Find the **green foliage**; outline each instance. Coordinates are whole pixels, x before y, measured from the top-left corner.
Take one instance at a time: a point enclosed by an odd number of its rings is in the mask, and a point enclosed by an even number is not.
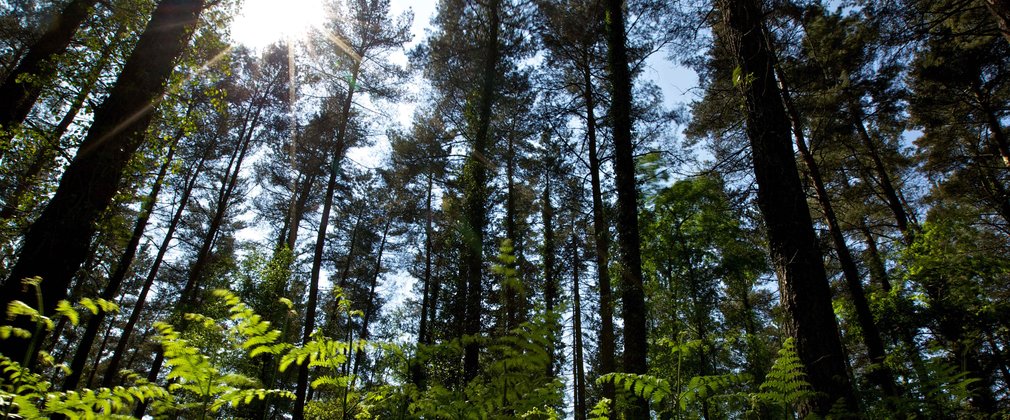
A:
[[[805,368],[796,351],[793,339],[789,338],[784,341],[778,353],[779,357],[775,361],[760,388],[760,392],[748,394],[755,409],[763,405],[778,406],[788,413],[791,406],[816,395],[806,380]]]
[[[211,358],[204,354],[204,350],[195,347],[170,325],[163,323],[156,323],[169,372],[166,377],[170,380],[169,391],[182,395],[192,402],[177,403],[172,407],[159,407],[164,411],[196,412],[202,418],[219,411],[226,406],[234,407],[269,397],[294,398],[294,394],[288,391],[276,389],[261,389],[258,380],[236,373],[226,371],[214,364]],[[289,344],[279,342],[280,332],[275,330],[246,304],[229,291],[218,290],[213,293],[228,309],[229,316],[221,321],[195,314],[187,314],[186,319],[199,327],[222,330],[230,347],[244,351],[250,359],[265,354],[280,355],[290,348]]]
[[[622,387],[627,390],[640,397],[650,400],[653,404],[658,404],[673,395],[673,390],[669,382],[663,379],[648,375],[640,374],[618,373],[609,373],[601,376],[597,381],[599,383],[612,382],[618,387]]]
[[[143,401],[167,401],[172,398],[163,388],[134,377],[129,378],[132,386],[61,392],[56,390],[51,382],[41,375],[31,372],[27,367],[0,354],[0,409],[5,419],[15,414],[23,418],[42,418],[58,414],[72,419],[83,418],[124,418],[134,404]],[[37,325],[36,332],[53,330],[54,321],[21,301],[14,301],[9,305],[7,313],[9,318],[24,316],[29,318]],[[80,306],[96,314],[99,309],[105,311],[114,311],[118,309],[115,304],[104,300],[81,299]],[[57,315],[66,317],[75,326],[79,320],[79,313],[66,301],[61,301],[56,308]],[[4,325],[0,331],[0,340],[10,337],[31,338],[32,332]],[[26,287],[34,288],[37,296],[42,296],[39,287],[42,280],[36,277],[23,280]],[[45,363],[52,364],[53,358],[43,351],[41,357]],[[59,365],[61,369],[67,372],[66,365]]]
[[[610,382],[639,397],[649,400],[655,410],[662,413],[667,411],[692,418],[701,414],[697,406],[703,402],[724,401],[748,402],[751,407],[747,414],[759,417],[771,414],[770,407],[777,408],[789,417],[793,406],[816,395],[805,378],[804,367],[797,354],[792,338],[785,340],[771,369],[757,391],[747,392],[746,387],[752,380],[746,373],[733,373],[717,375],[694,376],[684,384],[669,381],[655,376],[624,373],[612,373],[600,376],[598,383]],[[591,412],[592,418],[605,419],[610,401],[603,400]],[[699,348],[695,342],[671,346],[673,353],[688,353]]]
[[[547,374],[551,361],[555,328],[559,321],[559,310],[551,312],[540,310],[528,321],[498,337],[465,337],[460,340],[453,340],[433,346],[425,352],[430,354],[449,353],[461,355],[466,343],[475,340],[487,347],[481,358],[483,370],[479,376],[459,390],[450,390],[438,384],[419,394],[411,405],[411,414],[426,418],[514,418],[547,419],[558,418],[557,408],[561,407],[563,385],[559,379]],[[503,275],[505,284],[518,283],[516,270],[506,267],[516,259],[511,255],[511,245],[506,241],[503,245],[494,272]]]
[[[611,410],[612,401],[607,398],[603,398],[597,402],[592,409],[589,414],[589,418],[593,420],[609,420],[608,414],[612,411]]]

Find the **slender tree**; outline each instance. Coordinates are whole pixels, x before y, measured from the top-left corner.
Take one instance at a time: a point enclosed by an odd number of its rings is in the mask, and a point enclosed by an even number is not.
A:
[[[348,84],[344,93],[333,148],[330,154],[332,161],[324,194],[322,212],[314,248],[306,311],[306,320],[303,330],[302,343],[308,343],[314,330],[318,296],[318,285],[326,235],[341,159],[351,143],[348,133],[348,123],[351,118],[354,95],[359,83],[364,82],[363,87],[378,97],[382,97],[381,81],[388,76],[388,68],[374,67],[364,61],[383,57],[409,40],[408,30],[412,16],[404,16],[395,21],[390,16],[388,0],[375,1],[349,1],[347,13],[352,17],[349,25],[336,24],[333,40],[336,44],[341,56],[350,61]],[[303,419],[308,387],[308,367],[302,364],[299,368],[294,415],[295,419]]]

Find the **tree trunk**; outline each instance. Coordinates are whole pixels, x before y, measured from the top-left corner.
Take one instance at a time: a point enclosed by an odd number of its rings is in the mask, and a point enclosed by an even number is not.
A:
[[[315,328],[315,319],[321,266],[325,241],[337,178],[339,165],[346,147],[346,131],[350,115],[354,92],[360,68],[360,62],[356,60],[352,67],[350,81],[343,106],[332,156],[333,162],[330,170],[319,227],[318,228],[312,263],[309,295],[307,300],[305,325],[302,338],[303,345],[308,343]],[[299,366],[296,390],[296,396],[293,415],[294,420],[303,420],[308,388],[308,368],[307,363]]]
[[[369,336],[369,326],[374,310],[375,290],[377,285],[377,281],[381,270],[381,263],[386,243],[388,231],[391,223],[391,219],[388,214],[377,254],[377,255],[368,297],[366,303],[366,308],[363,312],[362,328],[359,334],[359,340],[367,340]],[[343,395],[342,414],[341,418],[348,418],[349,411],[348,398],[351,391],[355,386],[360,365],[364,362],[364,351],[358,348],[353,359],[353,369],[351,372],[351,378],[344,390]],[[353,331],[350,317],[348,317],[347,322],[348,337],[346,342],[353,343]],[[352,362],[348,360],[345,367]]]
[[[219,191],[215,210],[194,262],[190,268],[186,283],[180,295],[180,303],[177,313],[182,314],[195,310],[199,299],[199,290],[212,254],[213,248],[230,206],[231,200],[239,179],[242,166],[252,140],[254,128],[257,125],[260,113],[259,107],[252,117],[243,124],[243,128],[240,133],[237,156],[233,155],[233,165],[229,164],[229,169]],[[185,321],[179,330],[184,329]]]
[[[873,163],[873,169],[876,174],[875,181],[880,187],[888,206],[894,215],[897,227],[902,234],[906,244],[910,244],[912,239],[911,235],[909,217],[900,198],[889,173],[881,157],[876,143],[870,135],[865,126],[862,109],[859,104],[851,104],[849,108],[852,120],[858,136],[862,141]]]
[[[832,307],[831,294],[817,240],[798,173],[790,139],[790,126],[774,76],[773,59],[763,25],[763,13],[757,0],[736,1],[721,0],[717,3],[722,15],[723,27],[719,33],[731,48],[738,66],[736,83],[744,97],[747,135],[751,143],[753,164],[758,188],[758,205],[765,221],[772,261],[777,273],[782,304],[786,314],[786,331],[795,338],[797,351],[807,370],[808,380],[818,395],[800,404],[800,418],[812,413],[823,416],[838,402],[852,412],[858,412],[858,405],[846,371],[846,361]]]
[[[590,69],[587,57],[583,70],[583,80],[584,86],[583,95],[586,108],[586,128],[588,156],[591,186],[593,222],[593,232],[595,251],[596,268],[598,279],[598,290],[600,321],[599,343],[600,375],[615,372],[615,337],[613,321],[613,300],[609,269],[610,232],[604,211],[600,173],[601,167],[598,151],[594,96]],[[602,397],[615,401],[615,391],[613,382],[607,382],[601,385]],[[616,410],[612,410],[611,417],[617,418]]]
[[[184,134],[183,130],[179,129],[169,147],[168,153],[152,185],[151,190],[143,203],[142,208],[131,235],[113,273],[101,294],[100,298],[110,301],[118,295],[122,284],[129,272],[145,230],[155,207],[165,178],[172,163],[178,142]],[[71,372],[66,377],[63,384],[63,391],[68,391],[76,389],[97,334],[107,314],[100,309],[98,313],[90,317],[73,359],[70,365]],[[186,114],[193,108],[191,104]]]
[[[382,236],[376,258],[375,266],[373,270],[368,297],[363,315],[362,327],[358,338],[362,340],[366,340],[370,337],[369,330],[370,322],[375,313],[376,309],[375,301],[376,297],[375,293],[378,279],[381,273],[381,266],[387,241],[387,237],[391,222],[391,216],[387,215],[387,219],[384,227]],[[351,387],[353,388],[360,366],[364,361],[365,354],[360,348],[356,353],[352,372]]]
[[[420,356],[427,346],[431,344],[429,329],[429,308],[433,303],[430,296],[432,277],[432,199],[433,177],[430,172],[427,177],[425,236],[425,266],[422,282],[422,297],[416,350],[414,359],[411,366],[411,382],[421,391],[425,390],[426,374],[425,364],[426,360],[422,360]]]
[[[896,397],[898,393],[892,372],[885,365],[886,351],[867,299],[856,262],[851,253],[836,215],[817,162],[808,147],[803,130],[803,121],[800,113],[793,102],[788,84],[781,70],[776,67],[783,104],[792,126],[796,146],[807,169],[804,173],[812,185],[830,234],[849,293],[851,301],[855,309],[862,340],[866,348],[871,365],[867,369],[867,376],[889,397]],[[774,54],[773,48],[769,45],[769,50]]]
[[[516,270],[519,265],[518,261],[520,256],[517,222],[514,174],[515,174],[515,163],[514,136],[510,134],[507,140],[506,163],[506,209],[505,222],[506,238],[510,241],[513,248],[513,255],[517,260],[507,264],[511,270]],[[505,315],[504,320],[504,331],[510,331],[517,327],[522,320],[522,290],[513,283],[506,282],[503,290]],[[517,270],[516,274],[522,276]]]
[[[305,208],[316,180],[316,175],[309,175],[301,184],[301,188],[298,191],[296,197],[293,196],[292,207],[285,231],[284,242],[290,251],[294,252],[297,240],[298,231],[305,212]]]
[[[581,317],[580,280],[580,268],[581,262],[579,254],[579,247],[573,234],[572,241],[573,298],[573,347],[574,403],[574,416],[576,420],[586,420],[586,381],[584,369],[583,344]]]
[[[154,104],[159,101],[176,59],[186,47],[191,33],[204,6],[204,0],[161,0],[154,12],[152,18],[106,100],[96,111],[93,123],[77,154],[65,171],[55,195],[26,234],[20,255],[7,280],[0,289],[0,307],[6,307],[14,300],[37,302],[32,292],[23,291],[20,280],[38,275],[45,279],[41,286],[43,307],[40,312],[46,315],[52,315],[58,302],[65,297],[73,276],[84,260],[99,217],[112,201],[128,163],[144,140]],[[15,360],[36,357],[36,352],[29,351],[27,339],[10,339],[5,354]],[[29,321],[22,318],[4,323],[31,330],[35,329]]]
[[[993,109],[988,100],[982,91],[978,84],[973,84],[973,92],[975,97],[979,104],[980,110],[984,117],[986,125],[989,131],[990,139],[993,144],[993,148],[998,152],[1004,166],[1010,167],[1010,146],[999,117]]]
[[[31,46],[26,54],[0,85],[0,128],[6,131],[0,138],[5,140],[11,138],[11,130],[21,125],[38,99],[46,83],[42,82],[51,78],[53,74],[46,74],[48,61],[55,55],[63,53],[68,47],[78,29],[90,13],[97,0],[72,0],[51,23],[38,40]],[[36,77],[39,80],[29,80]],[[165,48],[172,48],[167,44]]]
[[[1006,0],[985,0],[986,5],[992,14],[996,21],[999,29],[1004,38],[1010,43],[1010,3]]]
[[[97,351],[88,376],[84,383],[84,387],[89,388],[94,388],[94,381],[98,371],[102,357],[101,357],[105,350],[111,337],[116,321],[118,318],[118,313],[109,320],[109,324],[105,331],[105,333]],[[120,303],[122,303],[122,299],[120,299]]]
[[[866,218],[861,216],[858,227],[864,238],[866,245],[866,262],[872,283],[876,283],[880,285],[882,292],[889,293],[892,287],[887,272],[886,267],[878,249],[877,242],[867,224]]]
[[[141,315],[146,305],[147,296],[157,276],[166,254],[186,208],[191,194],[202,171],[206,156],[206,152],[201,158],[192,174],[185,184],[181,195],[178,201],[178,207],[169,223],[167,230],[150,269],[142,286],[131,314],[121,334],[111,358],[102,382],[102,387],[112,387],[119,372],[119,366],[129,345],[130,338]]]
[[[608,73],[611,85],[612,101],[610,115],[613,125],[613,134],[618,214],[617,224],[622,266],[621,296],[622,300],[622,316],[624,323],[624,372],[642,375],[647,372],[647,329],[638,226],[637,191],[633,153],[632,123],[632,81],[628,63],[623,7],[623,0],[605,0]],[[627,407],[626,416],[633,419],[648,418],[649,408],[647,399],[635,396]]]
[[[475,109],[467,124],[474,134],[474,143],[463,170],[464,184],[464,200],[463,265],[466,290],[464,325],[464,335],[476,338],[481,332],[481,319],[483,296],[482,288],[484,259],[483,246],[487,218],[488,184],[490,162],[486,161],[491,144],[491,122],[500,56],[499,45],[500,18],[499,13],[499,0],[490,0],[485,7],[488,13],[488,38],[485,46],[484,65],[481,84],[475,102],[467,105]],[[475,378],[480,370],[479,357],[480,345],[475,341],[470,341],[464,346],[463,367],[463,380],[468,383]]]
[[[554,210],[551,200],[551,171],[548,169],[545,179],[545,183],[542,201],[542,215],[544,232],[543,253],[544,275],[544,297],[546,310],[549,316],[555,311],[559,295],[559,287],[556,268],[554,220]],[[550,325],[552,334],[548,351],[550,356],[546,374],[548,378],[556,376],[554,369],[556,361],[554,344],[557,340],[559,325]]]

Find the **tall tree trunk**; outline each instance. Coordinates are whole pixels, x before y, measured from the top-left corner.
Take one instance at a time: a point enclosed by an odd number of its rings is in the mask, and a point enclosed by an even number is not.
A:
[[[990,140],[1001,158],[1004,166],[1010,167],[1010,145],[999,117],[992,107],[988,98],[983,93],[981,88],[976,82],[973,86],[973,92],[983,116],[990,135]]]
[[[896,397],[898,393],[893,374],[885,364],[886,354],[883,341],[868,302],[856,262],[851,253],[836,215],[818,164],[808,146],[805,138],[802,117],[792,100],[788,84],[780,68],[776,67],[777,74],[784,107],[791,123],[796,146],[807,169],[804,173],[812,185],[829,231],[849,294],[852,303],[855,309],[862,340],[867,349],[868,356],[871,364],[868,368],[868,377],[889,397]],[[774,54],[773,46],[769,46],[770,54]]]
[[[861,217],[859,223],[858,227],[864,238],[866,245],[866,262],[872,283],[876,283],[880,285],[882,292],[889,293],[892,287],[890,281],[883,259],[879,251],[876,239],[875,239],[871,230],[870,230],[865,217]]]
[[[572,247],[573,299],[573,347],[574,403],[574,416],[576,420],[586,420],[586,381],[584,368],[583,345],[581,317],[580,280],[580,270],[581,262],[576,238],[573,234],[571,249]]]
[[[717,4],[722,14],[723,27],[718,32],[727,42],[735,56],[739,76],[736,83],[744,97],[747,134],[751,143],[753,164],[758,188],[758,205],[765,221],[772,260],[777,272],[782,305],[786,313],[786,330],[795,338],[797,351],[807,370],[808,380],[818,395],[800,404],[800,417],[813,413],[823,416],[837,403],[843,403],[850,412],[856,412],[858,405],[848,377],[838,326],[832,308],[831,294],[818,244],[797,169],[790,139],[790,126],[774,76],[773,59],[764,27],[761,5],[757,0],[719,0]]]
[[[183,137],[184,131],[180,128],[176,133],[169,147],[168,153],[152,185],[151,190],[143,203],[141,211],[127,244],[120,257],[115,270],[101,294],[100,298],[110,301],[118,295],[122,284],[129,272],[146,228],[157,202],[164,180],[173,161],[178,141]],[[63,390],[68,391],[76,388],[100,327],[107,315],[105,311],[99,309],[98,313],[89,318],[83,335],[70,365],[70,372],[64,380]],[[192,103],[186,112],[187,116],[192,108]]]
[[[350,115],[354,92],[360,68],[360,61],[355,61],[352,68],[350,81],[341,112],[334,148],[332,154],[333,162],[330,170],[314,251],[306,310],[306,317],[302,340],[303,345],[308,343],[315,328],[315,321],[320,273],[326,234],[328,228],[329,220],[338,173],[339,163],[346,148],[346,132]],[[307,363],[299,366],[296,390],[296,396],[293,416],[295,420],[303,420],[308,388],[308,368]]]
[[[250,105],[244,117],[238,137],[237,150],[232,155],[218,194],[215,210],[202,241],[196,259],[190,267],[186,282],[179,296],[179,303],[174,313],[182,316],[177,327],[181,331],[187,329],[189,324],[185,314],[196,310],[200,302],[200,291],[220,230],[224,223],[235,190],[238,184],[242,167],[248,152],[265,103],[257,100],[258,104]],[[164,361],[164,349],[159,348],[146,378],[152,383],[156,382]],[[147,406],[147,402],[141,402],[134,411],[134,417],[142,417]],[[270,91],[268,86],[263,92]]]
[[[364,312],[363,311],[362,327],[358,338],[365,341],[370,337],[369,329],[371,320],[374,316],[376,311],[376,290],[378,279],[381,273],[382,261],[387,243],[387,237],[392,219],[390,215],[387,216],[376,257],[375,265],[373,269],[369,292]],[[355,356],[354,365],[352,372],[351,387],[353,388],[361,364],[363,364],[365,355],[363,350],[358,349]]]
[[[285,226],[282,230],[282,234],[279,239],[290,250],[294,252],[297,241],[297,236],[301,222],[304,217],[305,209],[316,181],[316,174],[311,174],[299,184],[299,187],[292,198],[291,208]]]
[[[127,350],[133,332],[145,308],[147,297],[168,251],[171,242],[174,238],[174,234],[181,221],[192,192],[203,169],[207,154],[204,153],[191,175],[185,183],[180,197],[178,201],[178,206],[170,221],[163,239],[159,247],[155,258],[142,286],[128,320],[123,329],[111,358],[102,382],[102,387],[112,387],[119,373],[119,366]]]
[[[422,360],[420,356],[431,343],[429,328],[429,307],[433,304],[430,294],[432,286],[432,235],[433,231],[432,220],[432,201],[433,177],[430,172],[427,177],[425,228],[425,264],[422,282],[422,297],[416,350],[414,359],[411,366],[411,382],[420,390],[426,390],[426,373],[425,364],[426,360]]]
[[[554,312],[559,296],[559,287],[556,266],[556,251],[554,225],[554,210],[551,200],[551,172],[548,168],[545,178],[545,183],[542,201],[542,215],[544,232],[543,253],[544,275],[544,297],[546,310],[549,316]],[[549,341],[550,345],[548,351],[550,357],[546,373],[547,377],[555,377],[554,369],[556,361],[554,344],[557,340],[560,326],[551,324],[552,337]]]
[[[258,124],[259,112],[258,109],[250,121],[246,122],[240,135],[238,153],[234,158],[233,165],[229,165],[230,172],[226,172],[226,176],[219,190],[215,210],[202,241],[195,260],[190,268],[185,285],[180,295],[180,305],[178,309],[178,314],[184,314],[195,309],[199,299],[199,290],[211,259],[213,249],[230,206],[235,189],[238,184],[241,170],[252,140],[254,128]]]
[[[593,227],[596,269],[598,280],[598,291],[600,322],[599,343],[600,375],[615,372],[615,337],[613,319],[613,301],[609,270],[610,256],[610,232],[604,212],[600,172],[601,166],[598,152],[594,94],[588,56],[583,67],[583,98],[586,109],[586,130],[592,201]],[[615,396],[614,383],[607,382],[601,385],[602,396],[614,402]],[[612,418],[618,417],[615,409],[610,413]]]
[[[390,216],[386,215],[386,221],[384,226],[379,248],[377,253],[375,266],[373,270],[369,293],[366,302],[366,307],[363,313],[362,327],[359,336],[359,340],[367,340],[369,336],[369,328],[370,322],[375,310],[375,291],[381,270],[381,263],[387,241],[387,235],[392,220]],[[364,354],[363,350],[359,348],[355,353],[353,360],[353,368],[351,372],[351,378],[344,390],[343,395],[342,414],[341,418],[348,418],[349,410],[348,399],[350,392],[354,389],[360,366],[364,361]],[[352,343],[353,334],[350,316],[347,321],[348,338],[347,342]],[[349,359],[348,363],[352,363]]]
[[[515,170],[514,135],[510,134],[507,140],[506,163],[506,208],[505,223],[506,237],[511,243],[516,260],[507,264],[510,269],[517,270],[520,254],[516,211]],[[503,290],[505,315],[504,324],[505,331],[510,331],[517,327],[522,320],[522,298],[523,291],[514,283],[506,282]]]
[[[342,291],[346,290],[347,284],[356,254],[357,235],[361,228],[364,207],[359,207],[348,243],[348,252],[345,258],[343,267],[337,284]],[[339,328],[339,318],[338,314],[340,305],[343,298],[341,297],[334,300],[333,305],[333,311],[331,311],[333,319],[332,323],[333,333],[337,333]]]
[[[633,153],[632,124],[632,81],[628,61],[623,6],[624,0],[605,0],[606,15],[605,23],[608,52],[607,57],[612,99],[610,114],[613,125],[613,134],[618,214],[617,220],[619,245],[621,251],[622,273],[621,293],[624,328],[624,372],[644,375],[647,371],[647,335],[646,310],[642,274],[639,231],[638,226],[637,191]],[[648,418],[649,414],[648,400],[635,396],[627,407],[626,416],[633,419]]]
[[[94,381],[98,371],[102,357],[101,357],[107,347],[108,344],[113,332],[118,315],[118,313],[113,315],[112,319],[109,320],[109,324],[105,331],[103,338],[97,350],[96,355],[91,366],[88,377],[84,383],[84,387],[90,388],[94,388]],[[122,303],[122,299],[120,299],[120,303]]]
[[[74,274],[84,260],[100,214],[108,207],[117,191],[127,165],[144,139],[155,103],[159,101],[176,59],[183,52],[204,5],[204,0],[161,0],[154,12],[152,18],[106,100],[96,111],[93,123],[77,154],[64,173],[56,193],[26,235],[19,258],[0,290],[0,306],[5,308],[14,300],[36,303],[34,292],[23,291],[21,279],[36,276],[42,277],[42,314],[52,315],[58,302],[65,297]],[[15,360],[33,359],[37,354],[28,348],[28,340],[12,339],[7,342],[5,354]],[[33,325],[23,317],[4,323],[33,331]]]
[[[500,58],[499,43],[500,20],[499,11],[499,0],[490,0],[486,5],[489,32],[483,55],[484,60],[482,79],[475,101],[467,106],[475,108],[471,114],[477,118],[466,123],[474,134],[474,141],[463,170],[464,184],[464,201],[463,265],[466,288],[464,323],[464,332],[467,336],[476,337],[480,334],[483,296],[482,287],[484,258],[483,245],[487,218],[488,184],[490,162],[486,161],[491,144],[491,120]],[[475,339],[464,345],[463,368],[463,380],[468,383],[475,378],[480,370],[479,357],[480,347]]]
[[[0,128],[7,131],[0,139],[5,140],[11,138],[11,130],[21,125],[38,99],[46,83],[41,82],[50,79],[53,75],[47,73],[47,62],[55,55],[63,53],[68,47],[78,29],[90,13],[97,0],[72,0],[52,22],[38,40],[31,46],[26,54],[0,85]]]

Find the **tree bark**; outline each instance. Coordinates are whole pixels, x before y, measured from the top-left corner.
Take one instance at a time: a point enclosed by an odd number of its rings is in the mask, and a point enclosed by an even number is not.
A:
[[[362,340],[366,340],[370,337],[369,327],[376,310],[375,300],[376,298],[376,290],[378,279],[381,273],[382,261],[387,243],[387,237],[392,220],[390,215],[386,215],[387,219],[384,226],[379,248],[377,252],[375,266],[373,270],[370,288],[362,322],[362,327],[358,338]],[[351,387],[353,388],[360,366],[364,361],[364,351],[360,349],[356,353],[352,374]]]
[[[199,289],[211,257],[213,248],[230,206],[231,200],[240,177],[240,172],[251,143],[254,129],[258,122],[261,109],[259,106],[251,118],[245,121],[239,139],[237,156],[234,156],[234,161],[229,165],[229,169],[218,193],[216,207],[196,258],[189,271],[185,285],[180,295],[180,304],[177,312],[183,314],[194,310],[199,300]]]
[[[985,0],[986,5],[996,21],[999,29],[1004,38],[1010,43],[1010,3],[1006,0]]]
[[[622,316],[624,323],[624,372],[644,375],[647,371],[647,335],[646,310],[642,274],[637,202],[638,198],[633,155],[632,123],[632,81],[628,61],[623,6],[623,0],[605,0],[606,15],[605,23],[608,52],[607,58],[612,97],[610,116],[613,126],[613,134],[618,212],[617,226],[622,268],[621,296],[622,300]],[[626,416],[634,419],[649,418],[649,407],[647,399],[635,396],[627,407]]]
[[[480,334],[483,297],[482,287],[484,258],[483,245],[487,219],[488,183],[490,162],[486,161],[491,144],[491,122],[500,56],[499,45],[500,18],[499,13],[499,0],[490,0],[486,5],[489,32],[484,49],[484,58],[482,80],[474,102],[468,105],[474,108],[475,120],[468,121],[468,127],[473,133],[473,145],[464,167],[464,201],[463,265],[466,288],[464,323],[464,335],[475,338]],[[479,357],[480,345],[472,340],[465,343],[463,361],[463,381],[468,382],[474,379],[480,371]]]
[[[559,296],[559,287],[556,266],[556,251],[554,225],[554,210],[551,200],[551,171],[548,170],[545,177],[545,183],[542,201],[542,216],[544,233],[543,252],[544,278],[544,293],[545,307],[549,316],[554,313]],[[546,373],[547,377],[555,377],[554,369],[556,361],[554,345],[560,325],[551,324],[552,337],[549,341],[549,361]]]
[[[117,191],[127,165],[144,140],[154,106],[160,99],[165,84],[172,72],[176,58],[181,55],[204,7],[204,0],[162,0],[157,6],[149,23],[108,97],[96,111],[93,123],[77,154],[65,171],[55,195],[26,234],[20,255],[7,280],[0,289],[0,307],[6,307],[14,300],[36,302],[33,293],[23,290],[20,280],[34,276],[42,276],[42,314],[52,315],[58,302],[65,297],[73,276],[84,260],[100,214],[108,207]],[[4,353],[15,360],[21,360],[26,354],[33,359],[37,354],[29,351],[27,339],[7,340]],[[32,330],[32,324],[23,318],[4,323]]]
[[[98,60],[94,67],[87,75],[87,80],[83,83],[69,108],[48,138],[49,144],[40,148],[36,153],[30,165],[21,175],[12,192],[5,199],[4,204],[0,211],[0,220],[9,220],[17,213],[20,203],[27,192],[35,183],[38,176],[47,165],[52,163],[60,148],[60,141],[82,108],[86,100],[97,84],[99,78],[110,62],[114,51],[126,29],[126,25],[119,25],[112,41],[108,42],[102,49]]]
[[[880,155],[879,149],[866,128],[861,105],[853,104],[849,107],[852,120],[858,136],[866,148],[873,164],[873,169],[876,174],[876,182],[880,187],[888,207],[894,215],[897,228],[902,234],[906,245],[911,243],[912,235],[910,228],[910,220],[889,173]]]
[[[866,347],[871,365],[867,370],[867,376],[889,397],[896,397],[898,393],[893,374],[885,364],[886,354],[883,341],[868,302],[856,262],[849,248],[837,217],[818,165],[812,153],[808,148],[804,133],[802,116],[793,102],[788,84],[779,68],[776,68],[784,107],[791,123],[796,146],[807,169],[805,174],[814,188],[815,195],[828,228],[850,297],[852,303],[855,309],[862,340]],[[774,51],[770,45],[769,50]]]
[[[520,244],[518,235],[515,182],[514,178],[515,172],[515,162],[514,135],[510,134],[507,141],[506,162],[506,209],[505,222],[506,238],[510,241],[513,248],[513,255],[517,260],[508,264],[509,268],[515,270],[519,267],[518,263],[521,252],[519,248]],[[510,331],[517,327],[523,318],[522,299],[523,290],[510,283],[506,283],[504,290],[504,300],[505,312],[504,327],[505,331]],[[520,272],[516,271],[517,275],[521,276]]]
[[[609,269],[610,257],[610,232],[604,212],[600,172],[601,165],[598,153],[594,95],[588,57],[583,69],[583,97],[586,109],[586,128],[588,156],[591,186],[593,223],[593,234],[595,250],[595,259],[598,282],[598,291],[600,322],[599,345],[600,375],[615,372],[615,337],[613,321],[613,300]],[[602,396],[614,402],[615,396],[614,383],[607,382],[601,385]],[[611,411],[611,418],[617,418],[617,411]]]
[[[797,351],[806,368],[809,382],[818,395],[800,404],[800,418],[812,413],[825,416],[836,403],[841,403],[851,412],[858,412],[857,401],[848,377],[838,326],[833,313],[830,289],[791,146],[789,123],[775,79],[774,62],[763,25],[763,12],[759,1],[753,0],[734,1],[721,0],[716,3],[721,12],[723,28],[716,29],[731,48],[738,66],[735,81],[744,97],[747,136],[750,140],[754,170],[758,188],[758,205],[765,221],[772,260],[778,277],[782,305],[787,315],[786,330],[795,338]]]
[[[579,254],[579,248],[574,235],[572,239],[573,307],[573,347],[574,403],[574,416],[576,420],[586,420],[586,381],[584,367],[583,345],[581,315],[580,282],[580,268],[581,262]]]
[[[411,368],[411,382],[420,390],[426,390],[426,376],[425,361],[420,358],[421,353],[425,351],[425,347],[431,344],[429,329],[429,308],[433,303],[431,299],[432,265],[432,235],[433,231],[432,220],[432,201],[433,177],[430,172],[427,176],[425,233],[425,267],[422,282],[422,297],[417,342],[417,346]]]

